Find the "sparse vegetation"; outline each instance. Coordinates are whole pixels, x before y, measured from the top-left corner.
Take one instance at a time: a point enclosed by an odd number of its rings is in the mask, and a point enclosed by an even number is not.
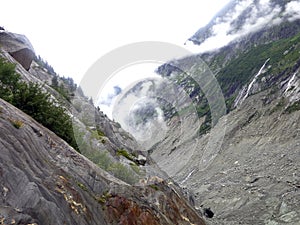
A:
[[[159,187],[158,186],[154,184],[151,184],[148,186],[156,191],[160,190],[159,189]]]
[[[275,84],[276,82],[289,76],[300,66],[300,33],[292,37],[288,37],[288,35],[284,38],[263,44],[254,44],[243,51],[237,52],[235,56],[228,60],[228,57],[225,57],[225,51],[221,51],[210,60],[210,67],[217,71],[216,77],[224,95],[227,108],[227,113],[233,109],[233,104],[237,95],[237,90],[241,90],[241,88],[252,80],[254,75],[258,72],[264,62],[269,58],[270,59],[265,69],[264,73],[259,76],[256,82],[261,82],[261,78],[265,77],[266,83],[262,84],[262,90],[272,87],[273,92],[269,92],[271,96],[277,92]],[[182,73],[175,77],[175,83],[183,87],[193,100],[196,106],[199,117],[209,116],[210,111],[209,106],[204,94],[199,86],[191,79]],[[213,125],[208,117],[206,117],[206,121],[202,125],[198,132],[201,134],[208,132]],[[160,72],[167,77],[174,70],[176,75],[176,68],[166,64],[160,68]],[[179,111],[177,115],[182,115],[191,111],[188,107]],[[297,110],[298,106],[296,104],[287,108],[286,112]],[[271,113],[284,108],[279,103],[272,111]],[[194,98],[194,95],[198,97],[197,102]]]
[[[69,102],[71,102],[72,98],[73,96],[74,98],[74,93],[77,87],[72,78],[60,78],[59,76],[55,75],[53,75],[51,87],[57,91],[61,96]],[[60,83],[59,81],[60,79]]]
[[[132,161],[134,160],[134,156],[125,150],[124,149],[120,149],[117,151],[117,155],[122,156]]]
[[[15,72],[15,65],[6,61],[0,57],[0,97],[6,101],[12,104],[24,112],[32,117],[46,127],[51,130],[77,150],[79,150],[73,133],[72,122],[71,118],[68,114],[65,108],[57,105],[51,98],[50,94],[43,91],[43,86],[35,83],[26,83],[22,81],[20,75]]]
[[[77,182],[78,187],[85,191],[89,190],[87,188],[83,183]]]
[[[236,89],[241,87],[251,80],[251,79],[257,72],[261,66],[261,65],[266,59],[270,58],[269,65],[273,66],[266,71],[266,73],[262,75],[264,76],[272,74],[274,80],[278,78],[275,77],[279,75],[283,77],[289,74],[293,71],[293,67],[297,64],[300,56],[300,41],[300,36],[299,34],[291,38],[281,39],[277,41],[272,42],[251,47],[246,53],[242,53],[237,57],[230,61],[228,63],[218,74],[217,78],[226,97],[230,97]],[[285,54],[284,54],[288,48],[290,50]]]
[[[92,138],[102,141],[104,139],[102,138],[106,136],[105,135],[103,131],[102,132],[98,126],[97,128],[92,130],[93,129],[90,129],[91,135],[92,133]]]
[[[102,130],[101,131],[99,127],[96,128],[97,134],[101,137],[105,137],[105,134]]]
[[[300,100],[299,100],[295,102],[286,108],[284,112],[289,114],[293,112],[298,111],[300,110]]]
[[[89,143],[85,140],[82,132],[77,132],[79,133],[75,133],[77,142],[80,149],[83,154],[98,166],[104,170],[110,173],[116,177],[130,184],[134,184],[138,181],[139,169],[137,165],[136,166],[132,166],[132,164],[130,167],[118,162],[114,162],[112,158],[109,156],[109,152],[107,151],[101,151],[98,149],[94,149],[90,143]],[[121,150],[119,154],[123,155],[123,154],[133,158],[133,156],[129,154],[126,150]]]
[[[56,75],[56,73],[51,65],[39,55],[40,56],[35,56],[34,61],[41,67],[46,69],[48,73],[52,75]]]
[[[112,172],[116,177],[130,184],[133,184],[137,182],[138,180],[138,179],[135,173],[126,166],[120,163],[113,163],[108,169],[108,171]]]
[[[106,191],[100,196],[96,196],[95,199],[99,202],[97,203],[104,204],[105,204],[110,197],[111,199],[112,195],[107,191]]]
[[[136,163],[132,162],[131,164],[130,162],[130,165],[132,169],[136,174],[140,174],[140,169],[138,165]]]
[[[284,97],[283,99],[282,97],[279,102],[275,105],[275,107],[271,109],[270,114],[270,115],[274,113],[275,112],[282,110],[286,104],[285,101]]]
[[[201,125],[199,129],[199,135],[202,135],[207,133],[211,128],[210,124],[205,122],[202,124]]]
[[[20,120],[18,120],[10,119],[11,124],[16,128],[18,129],[22,127],[24,123]]]

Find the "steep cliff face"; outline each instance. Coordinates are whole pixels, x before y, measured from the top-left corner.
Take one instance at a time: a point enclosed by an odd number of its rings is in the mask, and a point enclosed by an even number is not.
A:
[[[1,30],[6,39],[1,39],[1,65],[1,86],[12,93],[1,92],[8,100],[17,105],[15,101],[20,91],[25,91],[24,96],[44,97],[39,103],[55,105],[65,112],[64,116],[72,121],[73,132],[66,137],[75,137],[77,152],[54,133],[4,100],[0,99],[0,188],[1,192],[0,221],[5,224],[133,224],[205,224],[201,216],[184,197],[180,188],[169,179],[142,150],[133,137],[122,129],[119,124],[108,119],[99,109],[95,108],[93,104],[71,80],[57,76],[52,68],[39,58],[34,57],[29,69],[20,62],[9,52],[7,43],[14,45],[24,40]],[[31,103],[29,108],[34,107],[40,110],[32,98],[27,101],[22,100],[22,104]],[[56,123],[51,123],[55,118],[46,118],[50,129]],[[39,119],[43,112],[33,111],[32,115]],[[13,76],[15,88],[10,85],[9,75]],[[25,47],[32,49],[30,44],[24,42]],[[42,92],[48,93],[50,97],[46,97]],[[37,89],[38,95],[31,92]],[[31,89],[36,83],[39,87]],[[7,62],[15,63],[15,67]],[[16,76],[15,71],[19,74],[20,78]],[[65,126],[71,125],[67,122]]]
[[[199,216],[182,197],[179,190],[170,186],[164,181],[158,178],[153,178],[143,185],[137,186],[131,186],[112,176],[78,153],[54,134],[17,109],[0,99],[0,123],[1,135],[0,142],[1,160],[0,175],[1,199],[0,216],[4,224],[113,224],[205,224]]]
[[[133,169],[132,161],[126,159],[123,155],[117,152],[122,150],[130,154],[134,154],[136,158],[140,155],[142,156],[141,148],[136,142],[133,137],[122,129],[119,124],[110,120],[98,109],[91,102],[74,83],[72,79],[59,77],[50,66],[39,57],[34,57],[31,65],[28,71],[14,58],[9,54],[7,44],[14,46],[21,42],[28,48],[32,48],[30,42],[25,38],[27,42],[22,42],[24,38],[19,40],[17,35],[2,31],[2,34],[7,38],[1,39],[2,43],[0,53],[2,58],[16,65],[16,71],[22,80],[29,84],[38,84],[43,91],[50,94],[50,99],[57,105],[65,109],[67,114],[72,118],[72,125],[75,137],[79,150],[91,160],[103,168],[111,172],[114,171],[114,175],[118,174],[118,178],[130,180],[132,182],[137,182],[140,176],[135,171],[144,170],[144,168]],[[123,178],[122,169],[127,172],[126,178]],[[102,157],[106,157],[102,161],[106,162],[100,163]],[[134,179],[128,178],[132,176]]]

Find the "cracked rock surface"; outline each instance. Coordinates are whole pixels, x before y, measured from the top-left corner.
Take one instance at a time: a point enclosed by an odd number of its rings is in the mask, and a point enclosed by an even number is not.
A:
[[[273,112],[277,101],[264,105],[263,100],[269,91],[265,91],[249,97],[241,107],[231,112],[220,121],[227,128],[221,147],[212,159],[203,159],[204,151],[209,152],[207,144],[211,134],[222,132],[215,130],[223,126],[217,126],[209,133],[197,139],[197,148],[191,152],[190,160],[181,165],[183,158],[190,153],[187,152],[191,145],[191,141],[177,143],[177,148],[169,155],[172,138],[168,137],[153,148],[153,156],[155,160],[167,162],[169,156],[173,158],[169,163],[161,164],[161,168],[172,171],[172,166],[179,164],[182,169],[176,174],[170,174],[183,188],[194,195],[196,207],[203,212],[204,208],[211,208],[215,216],[206,220],[212,225],[219,224],[233,225],[240,224],[246,225],[255,224],[277,225],[286,224],[298,225],[300,220],[300,124],[300,111],[295,111],[289,114],[280,110]],[[207,167],[201,167],[201,161],[210,160]],[[173,129],[180,130],[175,123]],[[173,153],[177,157],[172,157]]]
[[[67,224],[73,225],[114,224],[197,224],[201,225],[205,223],[200,214],[196,212],[184,198],[178,187],[171,186],[164,180],[154,177],[151,182],[138,186],[131,186],[114,177],[98,167],[83,156],[78,153],[53,133],[36,122],[31,118],[6,102],[0,99],[0,224],[24,224],[28,225]],[[19,126],[14,126],[17,122]]]

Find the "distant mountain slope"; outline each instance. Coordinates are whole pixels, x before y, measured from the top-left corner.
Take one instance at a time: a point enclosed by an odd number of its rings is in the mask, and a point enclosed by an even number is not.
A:
[[[298,225],[300,220],[299,208],[300,179],[298,171],[300,156],[299,130],[300,103],[300,22],[298,16],[300,11],[295,12],[300,1],[232,1],[208,26],[200,30],[190,39],[201,46],[214,37],[214,31],[220,22],[229,27],[223,35],[235,37],[234,41],[225,46],[214,51],[202,53],[171,61],[159,67],[156,72],[185,90],[193,102],[182,110],[177,112],[173,107],[165,108],[167,130],[153,146],[149,148],[149,152],[158,165],[177,181],[180,186],[196,194],[196,206],[200,208],[210,208],[215,214],[207,223],[214,225],[259,224],[274,225],[285,224]],[[222,91],[227,109],[226,115],[221,116],[215,125],[212,121],[212,109],[202,88],[190,74],[199,75],[199,79],[206,79],[206,73],[201,73],[202,69],[196,65],[203,60],[208,66],[215,77]],[[262,26],[242,32],[252,17],[253,24],[261,22]],[[169,105],[173,106],[183,101],[179,99]],[[199,120],[195,121],[192,114],[198,113]],[[232,20],[231,13],[240,13]],[[270,8],[260,8],[262,3]],[[259,18],[271,18],[265,22]],[[198,129],[197,136],[191,132]],[[250,4],[246,7],[240,7],[244,4]],[[156,88],[157,93],[163,90]]]
[[[196,101],[195,106],[197,109],[200,117],[210,112],[209,111],[204,95],[200,87],[188,76],[177,68],[186,68],[186,71],[193,73],[193,71],[189,71],[188,65],[196,65],[199,61],[203,60],[211,70],[215,76],[222,90],[226,103],[228,112],[240,104],[240,100],[244,99],[250,95],[270,88],[284,92],[285,90],[284,86],[296,75],[296,81],[298,76],[300,65],[300,37],[299,33],[300,29],[300,20],[296,20],[292,22],[286,22],[267,29],[264,29],[245,37],[216,51],[191,56],[181,59],[171,61],[163,65],[157,69],[158,73],[167,78],[173,76],[177,83],[186,90],[189,95]],[[300,99],[297,87],[291,95],[292,97],[288,104],[293,104]],[[258,72],[262,69],[261,73]]]
[[[156,72],[172,84],[168,86],[151,79],[141,82],[127,93],[137,96],[144,92],[150,100],[147,104],[141,104],[137,111],[132,110],[131,119],[133,128],[138,128],[145,124],[153,129],[148,142],[143,144],[148,147],[148,152],[158,165],[163,170],[184,188],[196,196],[196,205],[199,209],[210,208],[214,213],[213,218],[206,220],[209,225],[234,225],[238,224],[249,225],[255,224],[278,225],[285,224],[298,225],[300,220],[300,178],[299,174],[300,150],[299,134],[300,128],[300,34],[299,1],[261,1],[233,1],[204,28],[200,29],[191,39],[196,44],[205,45],[214,39],[220,38],[221,45],[213,51],[201,53],[178,59],[174,59],[158,68]],[[220,110],[209,103],[207,93],[215,93],[216,87],[210,84],[209,74],[213,74],[222,92],[226,106],[226,112]],[[156,118],[162,114],[165,120]],[[223,37],[227,42],[221,43]],[[173,92],[172,85],[177,87]],[[208,67],[211,73],[206,73]],[[215,120],[211,117],[214,112]],[[203,67],[203,61],[207,66]],[[217,94],[214,99],[218,100]]]
[[[68,224],[72,225],[97,224],[158,224],[206,224],[201,216],[185,198],[180,188],[159,169],[150,157],[145,155],[141,148],[132,136],[128,133],[116,122],[111,121],[100,109],[94,106],[92,100],[85,96],[71,78],[59,77],[48,63],[40,58],[33,55],[34,51],[28,41],[21,36],[0,30],[0,96],[6,99],[9,103],[0,98],[0,202],[0,223],[7,224],[33,225]],[[20,53],[24,60],[20,60],[20,55],[10,54],[16,50]],[[11,105],[12,103],[30,115],[23,112]],[[57,108],[61,113],[55,113]],[[61,136],[65,141],[61,139],[57,135]],[[66,141],[73,146],[68,145]]]
[[[245,36],[263,29],[267,29],[278,24],[289,21],[291,22],[297,19],[300,19],[300,5],[299,1],[294,0],[233,0],[212,19],[210,23],[196,32],[189,40],[198,45],[210,45],[213,43],[219,47],[226,45],[230,42],[244,37]]]

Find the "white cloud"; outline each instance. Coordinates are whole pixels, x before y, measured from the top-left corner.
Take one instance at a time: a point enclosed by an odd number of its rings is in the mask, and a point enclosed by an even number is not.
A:
[[[91,65],[93,63],[102,56],[118,47],[135,42],[146,41],[162,41],[184,46],[183,45],[187,38],[191,36],[198,28],[205,25],[214,15],[218,11],[231,0],[219,0],[201,1],[197,0],[177,1],[168,0],[162,1],[157,0],[147,1],[134,0],[122,1],[113,0],[107,1],[91,0],[87,1],[55,0],[46,0],[42,2],[34,0],[10,0],[1,2],[0,25],[5,27],[8,31],[25,34],[29,38],[37,52],[51,64],[60,75],[73,77],[76,82],[79,82],[81,78]]]
[[[300,2],[298,1],[291,1],[293,2],[289,2],[286,6],[285,15],[290,17],[289,20],[292,21],[298,19],[300,19]]]
[[[258,4],[254,4],[252,0],[245,0],[237,3],[235,7],[231,9],[222,17],[216,18],[215,23],[212,28],[213,35],[209,38],[204,41],[200,46],[196,47],[194,51],[203,52],[212,50],[217,49],[224,46],[228,44],[232,41],[253,32],[255,32],[265,27],[274,25],[279,24],[283,20],[282,16],[286,17],[290,20],[300,19],[300,1],[292,1],[286,5],[286,9],[284,13],[282,13],[284,9],[277,5],[273,6],[270,0],[260,0]],[[243,24],[236,26],[240,21],[237,21],[242,13],[248,13],[243,16],[248,15]]]

